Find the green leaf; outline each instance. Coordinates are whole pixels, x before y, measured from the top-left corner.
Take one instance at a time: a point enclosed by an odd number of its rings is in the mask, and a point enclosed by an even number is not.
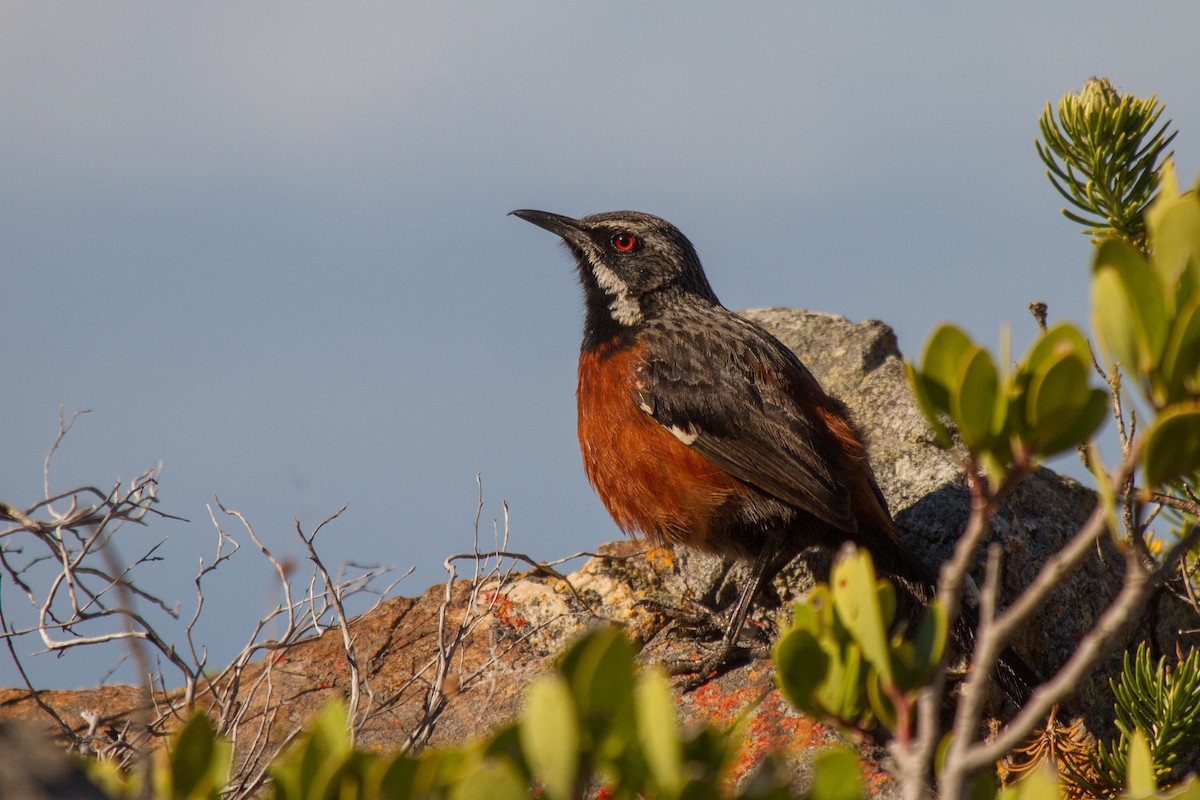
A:
[[[1111,396],[1105,391],[1091,388],[1088,392],[1086,405],[1077,413],[1072,422],[1061,430],[1058,436],[1050,438],[1039,444],[1039,452],[1045,456],[1051,456],[1066,450],[1086,444],[1091,437],[1107,418],[1110,412]]]
[[[1191,478],[1200,468],[1200,402],[1194,402],[1175,405],[1159,414],[1147,436],[1143,452],[1143,466],[1148,487],[1158,487],[1178,478]]]
[[[861,800],[864,796],[861,774],[861,768],[855,754],[844,748],[836,748],[820,754],[813,761],[814,772],[812,784],[808,796],[809,800]]]
[[[1103,269],[1096,272],[1092,282],[1091,294],[1092,310],[1092,324],[1101,348],[1106,356],[1109,364],[1118,364],[1127,369],[1136,371],[1140,362],[1139,349],[1131,304],[1118,274],[1113,269]]]
[[[1093,295],[1093,323],[1103,346],[1112,359],[1141,375],[1147,375],[1153,368],[1165,344],[1167,329],[1166,309],[1162,288],[1140,251],[1117,239],[1107,239],[1097,249],[1094,264]]]
[[[1195,270],[1200,260],[1200,203],[1194,195],[1190,194],[1156,204],[1156,224],[1152,232],[1153,252],[1151,262],[1169,298],[1173,298],[1182,277],[1189,269]]]
[[[968,791],[967,800],[994,800],[997,796],[998,787],[995,775],[985,770],[980,773],[972,780]]]
[[[350,751],[340,758],[336,757],[326,761],[317,779],[307,790],[310,797],[319,798],[353,798],[365,796],[367,767],[374,757],[360,751]]]
[[[1133,731],[1129,741],[1127,761],[1128,766],[1127,785],[1127,795],[1134,798],[1152,795],[1158,790],[1154,764],[1147,738],[1139,727]]]
[[[547,797],[557,800],[573,797],[580,758],[580,734],[574,699],[565,679],[559,675],[546,675],[536,680],[528,689],[519,731],[521,743],[531,769],[542,781]]]
[[[973,346],[968,336],[958,327],[948,324],[942,324],[931,335],[924,350],[921,369],[906,363],[906,373],[915,398],[931,428],[939,445],[948,450],[955,445],[952,435],[941,419],[942,414],[952,416],[951,397],[953,389],[960,384],[959,366],[966,352]]]
[[[817,702],[823,707],[831,710],[838,719],[854,722],[859,721],[864,709],[863,684],[863,660],[861,648],[856,642],[849,642],[842,647],[836,660],[831,660],[831,667],[825,681],[818,689],[816,696]]]
[[[886,690],[879,672],[871,665],[866,676],[865,685],[868,703],[874,715],[885,728],[894,730],[897,724],[897,711],[892,698]]]
[[[376,779],[373,795],[392,798],[406,798],[418,796],[417,777],[419,761],[404,754],[400,754],[388,762],[381,762],[382,770]]]
[[[1064,353],[1055,358],[1048,358],[1032,376],[1027,397],[1027,422],[1036,439],[1041,440],[1052,438],[1062,429],[1067,427],[1088,401],[1088,367],[1072,354]]]
[[[326,705],[306,726],[306,733],[289,751],[286,757],[275,761],[269,768],[279,787],[288,787],[285,791],[289,798],[320,796],[324,786],[330,775],[335,772],[352,752],[346,722],[346,706],[338,700]]]
[[[896,618],[897,604],[895,588],[889,580],[881,579],[876,582],[876,596],[885,630],[890,630]]]
[[[905,362],[904,366],[910,387],[919,407],[929,424],[938,445],[944,449],[952,449],[954,445],[953,437],[941,418],[942,413],[948,414],[948,394],[939,386],[917,371],[911,363]],[[940,404],[932,398],[945,394],[944,403]]]
[[[848,555],[839,558],[832,568],[831,587],[837,611],[847,629],[859,644],[866,660],[878,670],[883,680],[889,683],[894,683],[891,660],[884,617],[877,591],[877,578],[870,555],[865,549],[857,549]]]
[[[1167,800],[1200,800],[1200,778],[1192,776],[1183,783],[1173,787],[1171,791],[1161,793],[1159,796]]]
[[[1061,322],[1050,328],[1035,341],[1023,362],[1030,374],[1042,370],[1042,365],[1050,359],[1066,354],[1072,354],[1086,363],[1090,360],[1090,348],[1084,335],[1076,326],[1068,322]]]
[[[1000,794],[1000,800],[1061,800],[1062,796],[1054,770],[1049,764],[1043,764],[1017,783],[1014,787],[1010,787]]]
[[[1035,366],[1030,364],[1033,374],[1029,376],[1025,399],[1026,435],[1029,444],[1040,455],[1047,456],[1084,443],[1100,424],[1107,414],[1109,395],[1105,392],[1089,388],[1090,365],[1074,347],[1069,348],[1057,347],[1054,352],[1040,354]]]
[[[958,379],[951,387],[951,414],[957,425],[964,443],[971,452],[978,453],[985,451],[993,440],[997,424],[997,405],[1000,401],[998,390],[998,374],[990,354],[982,348],[972,345],[963,356],[958,373]]]
[[[641,672],[634,691],[638,734],[642,752],[654,781],[663,792],[662,796],[673,797],[678,795],[684,783],[683,760],[683,747],[680,739],[673,691],[667,678],[659,669],[648,669]]]
[[[628,712],[632,702],[633,680],[635,650],[620,629],[613,625],[593,631],[584,636],[569,649],[560,662],[560,672],[568,681],[578,704],[582,719],[607,724],[611,716],[623,711]]]
[[[964,356],[973,345],[969,337],[959,328],[950,324],[941,324],[931,336],[924,352],[921,372],[932,382],[935,389],[933,400],[942,411],[949,412],[949,388],[959,382],[960,366]]]
[[[1161,370],[1165,391],[1157,398],[1162,405],[1180,401],[1187,395],[1200,389],[1200,350],[1200,291],[1185,303],[1172,323],[1166,347],[1161,362]]]
[[[948,632],[948,621],[943,604],[935,598],[930,603],[922,616],[916,631],[914,653],[916,660],[915,666],[923,672],[932,670],[940,660],[946,643]]]
[[[467,757],[464,751],[456,749],[426,749],[416,761],[415,773],[412,777],[412,791],[410,795],[398,795],[402,797],[421,797],[441,795],[445,788],[460,778],[475,760]]]
[[[187,798],[217,798],[227,782],[231,756],[230,744],[219,739],[206,715],[196,712],[175,736],[170,758],[170,780],[173,796]]]
[[[792,705],[808,714],[823,714],[827,709],[817,707],[813,702],[818,689],[826,678],[830,665],[830,659],[813,633],[804,627],[794,627],[779,638],[774,646],[775,678],[777,686]]]
[[[1172,208],[1181,195],[1173,159],[1167,158],[1161,166],[1159,183],[1155,200],[1146,209],[1145,217],[1148,231],[1152,235],[1160,229],[1163,216]]]
[[[513,766],[508,762],[486,759],[461,780],[454,783],[448,795],[450,800],[475,800],[479,798],[489,798],[489,800],[525,800],[530,796],[527,785]]]

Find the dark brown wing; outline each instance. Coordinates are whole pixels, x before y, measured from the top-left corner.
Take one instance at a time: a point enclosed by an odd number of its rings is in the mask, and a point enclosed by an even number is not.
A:
[[[783,502],[799,508],[841,530],[853,533],[857,527],[837,445],[820,411],[832,412],[832,402],[793,353],[763,330],[719,307],[708,312],[703,335],[688,336],[667,321],[642,334],[659,339],[647,351],[663,355],[645,359],[638,377],[638,402],[657,422],[728,474]]]

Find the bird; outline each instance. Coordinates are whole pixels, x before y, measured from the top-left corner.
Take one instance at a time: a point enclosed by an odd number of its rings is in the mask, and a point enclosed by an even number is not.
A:
[[[587,478],[618,527],[627,534],[663,544],[688,546],[749,562],[751,571],[727,620],[722,639],[710,656],[693,666],[693,687],[733,659],[747,614],[761,588],[800,551],[815,545],[837,550],[848,542],[870,551],[878,571],[892,581],[911,607],[924,608],[933,598],[937,582],[933,572],[901,543],[897,528],[871,467],[866,447],[844,411],[793,352],[763,328],[725,308],[715,295],[692,243],[671,222],[643,212],[616,211],[575,218],[544,211],[520,209],[509,213],[559,236],[575,261],[585,306],[577,385],[578,439]],[[1004,691],[1019,706],[1028,692],[1029,675],[1018,674]]]

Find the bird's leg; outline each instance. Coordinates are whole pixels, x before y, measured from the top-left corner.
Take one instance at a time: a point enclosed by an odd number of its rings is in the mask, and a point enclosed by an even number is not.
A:
[[[719,576],[714,581],[701,583],[693,587],[702,597],[694,597],[690,591],[669,599],[663,596],[641,598],[635,601],[638,605],[663,616],[677,636],[710,642],[723,636],[730,617],[730,612],[740,594],[748,572],[737,568],[738,560],[731,556],[723,556]],[[734,599],[733,603],[728,602],[731,592]]]
[[[721,640],[716,649],[699,661],[685,659],[669,663],[666,668],[673,675],[690,675],[680,681],[678,687],[688,692],[707,681],[714,673],[718,672],[738,655],[745,655],[749,653],[738,646],[738,640],[751,607],[762,586],[772,572],[777,555],[771,547],[765,547],[756,557],[752,565],[748,582],[742,591],[729,617]]]

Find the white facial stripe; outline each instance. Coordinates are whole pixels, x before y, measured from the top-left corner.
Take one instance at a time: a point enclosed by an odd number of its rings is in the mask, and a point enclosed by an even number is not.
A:
[[[629,326],[641,322],[643,318],[640,306],[635,298],[631,296],[628,285],[615,273],[605,265],[588,253],[588,259],[599,286],[612,298],[609,307],[614,319],[619,323]]]

